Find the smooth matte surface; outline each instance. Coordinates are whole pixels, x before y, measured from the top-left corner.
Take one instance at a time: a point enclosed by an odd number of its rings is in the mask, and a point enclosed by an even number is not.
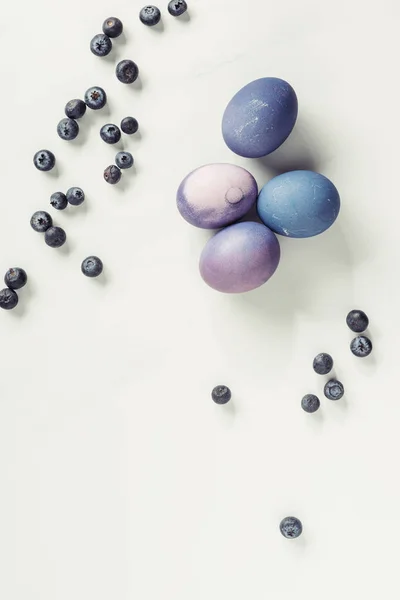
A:
[[[400,132],[398,58],[399,2],[385,0],[374,6],[358,0],[265,2],[253,0],[249,11],[242,0],[190,0],[190,22],[169,16],[163,3],[163,31],[143,26],[137,17],[143,2],[69,0],[68,7],[53,0],[4,4],[2,13],[1,92],[2,218],[0,224],[0,275],[15,264],[25,269],[29,278],[14,312],[0,311],[1,352],[0,439],[0,598],[9,600],[398,600],[398,532],[400,528],[398,355],[392,341],[398,338],[400,201],[397,189]],[[220,132],[222,113],[232,95],[249,80],[273,74],[293,83],[301,108],[296,128],[283,147],[266,159],[250,161],[259,186],[287,168],[314,169],[330,177],[342,194],[342,211],[335,225],[323,235],[305,240],[281,239],[281,267],[266,285],[245,295],[225,296],[208,288],[198,274],[198,259],[210,233],[186,225],[176,208],[175,193],[182,177],[202,163],[233,161]],[[66,229],[68,240],[62,249],[50,249],[28,223],[35,210],[47,209],[51,193],[81,186],[87,198],[77,210],[52,211],[55,223]],[[141,128],[135,136],[123,136],[124,149],[133,153],[136,163],[114,187],[103,181],[103,169],[113,162],[116,149],[101,142],[98,131],[103,123],[119,121],[128,114],[138,118]],[[56,128],[68,99],[80,97],[92,85],[104,85],[110,100],[104,111],[87,110],[80,123],[80,136],[69,144],[58,138]],[[369,315],[374,352],[363,360],[351,355],[346,315],[356,307]],[[323,378],[313,373],[312,359],[323,350],[335,359],[335,375],[346,387],[346,397],[335,403],[323,397]],[[110,14],[122,19],[126,32],[113,42],[114,50],[104,61],[92,55],[87,44]],[[128,56],[141,67],[140,83],[125,87],[114,78],[115,62]],[[35,150],[51,148],[57,155],[57,167],[48,174],[38,172],[31,163]],[[299,540],[284,540],[278,526],[286,515],[297,515],[305,528]],[[104,261],[104,274],[93,281],[81,275],[80,264],[91,253]],[[211,389],[222,382],[232,390],[232,400],[223,408],[211,400]],[[310,416],[301,409],[300,399],[308,392],[320,396],[321,410]],[[249,160],[234,160],[249,169]]]

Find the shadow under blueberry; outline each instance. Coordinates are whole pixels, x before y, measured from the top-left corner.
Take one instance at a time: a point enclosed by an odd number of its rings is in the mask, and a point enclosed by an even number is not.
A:
[[[180,16],[174,17],[176,20],[178,22],[186,23],[190,21],[191,20],[191,16],[188,10]]]
[[[129,84],[128,85],[129,88],[134,90],[135,91],[142,91],[143,87],[143,81],[141,75],[139,75],[135,81],[133,83]]]
[[[163,19],[161,18],[158,24],[153,26],[148,27],[149,30],[152,31],[159,33],[157,34],[164,32],[165,29]]]

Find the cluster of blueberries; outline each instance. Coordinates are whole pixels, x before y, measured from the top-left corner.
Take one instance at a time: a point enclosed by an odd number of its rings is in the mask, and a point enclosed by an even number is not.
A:
[[[147,5],[142,8],[139,14],[139,17],[142,23],[148,26],[155,26],[160,22],[161,18],[161,12],[159,8],[153,5]],[[168,4],[168,10],[169,14],[175,17],[178,17],[182,15],[186,12],[188,8],[186,0],[171,0]]]
[[[10,310],[16,307],[19,301],[19,298],[16,290],[20,289],[26,285],[27,281],[27,274],[24,269],[18,267],[10,268],[6,273],[4,277],[4,281],[7,287],[0,291],[0,308],[7,310]]]

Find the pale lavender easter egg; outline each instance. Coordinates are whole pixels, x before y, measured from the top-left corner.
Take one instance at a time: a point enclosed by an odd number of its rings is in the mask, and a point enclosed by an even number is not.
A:
[[[276,235],[268,228],[260,223],[252,222],[242,222],[230,226],[222,230],[209,240],[204,248],[200,258],[200,273],[205,282],[211,287],[221,292],[228,293],[238,293],[250,291],[264,284],[274,273],[278,266],[280,259],[280,247]]]
[[[207,229],[216,229],[235,222],[244,216],[256,201],[258,192],[258,187],[255,179],[248,171],[241,167],[231,164],[217,163],[203,166],[193,171],[187,175],[180,185],[177,194],[177,207],[184,219],[196,227]]]

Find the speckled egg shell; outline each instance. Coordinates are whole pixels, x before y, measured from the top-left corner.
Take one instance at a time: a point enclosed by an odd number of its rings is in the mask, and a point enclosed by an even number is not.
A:
[[[294,90],[288,82],[278,78],[269,77],[256,80],[243,87],[232,99],[227,106],[223,116],[222,125],[222,133],[227,146],[238,155],[249,158],[258,158],[269,154],[278,148],[287,139],[295,124],[298,112],[298,101]]]
[[[264,284],[273,274],[277,268],[280,258],[280,247],[277,238],[273,232],[262,224],[253,222],[242,222],[227,227],[219,232],[206,243],[200,258],[200,273],[205,282],[214,289],[225,293],[238,293],[250,291]]]
[[[202,166],[190,173],[180,184],[177,194],[177,208],[185,220],[197,227],[207,229],[219,228],[237,221],[246,214],[257,199],[258,187],[254,177],[246,170],[241,167],[230,164],[219,163]]]
[[[257,207],[260,218],[270,229],[279,234],[295,238],[305,238],[315,236],[327,230],[334,222],[339,214],[340,206],[340,197],[338,191],[331,181],[322,175],[311,171],[302,170],[284,173],[270,180],[262,189],[259,195]]]

